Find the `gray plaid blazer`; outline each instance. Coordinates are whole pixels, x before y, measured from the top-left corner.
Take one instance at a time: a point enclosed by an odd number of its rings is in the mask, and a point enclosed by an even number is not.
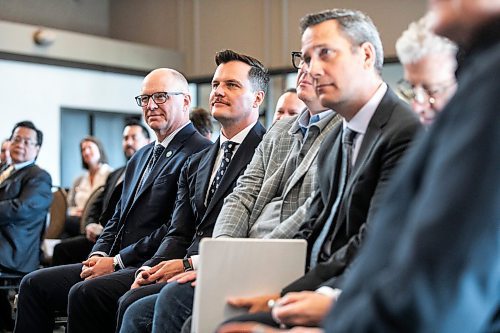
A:
[[[297,117],[289,118],[276,122],[266,134],[257,148],[253,157],[245,172],[238,180],[236,188],[225,200],[214,229],[213,237],[292,238],[299,229],[303,222],[311,194],[317,189],[318,184],[316,159],[322,140],[340,120],[339,116],[334,113],[329,115],[324,119],[327,123],[322,130],[301,162],[294,171],[289,181],[282,178],[291,152],[296,146],[301,144],[302,134],[298,130]],[[261,214],[265,206],[281,195],[279,188],[288,181],[287,186],[283,189],[279,224],[274,226],[261,226],[255,223]]]

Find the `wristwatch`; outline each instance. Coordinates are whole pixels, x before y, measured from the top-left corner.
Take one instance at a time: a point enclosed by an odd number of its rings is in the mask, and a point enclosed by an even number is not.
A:
[[[193,268],[188,258],[184,258],[182,261],[184,269],[184,272],[192,271],[193,269]]]
[[[115,272],[121,269],[121,268],[118,261],[118,257],[116,256],[114,256],[113,259],[113,267]]]

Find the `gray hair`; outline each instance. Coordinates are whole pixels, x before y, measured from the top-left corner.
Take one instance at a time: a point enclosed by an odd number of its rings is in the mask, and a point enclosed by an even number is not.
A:
[[[431,18],[429,14],[427,14],[419,20],[410,24],[407,30],[404,31],[396,43],[396,49],[399,60],[403,64],[415,63],[427,55],[433,54],[448,53],[455,56],[458,47],[448,39],[434,34],[431,29]]]
[[[308,27],[316,25],[328,20],[337,20],[341,30],[354,46],[358,46],[366,42],[368,42],[372,44],[375,50],[375,69],[380,73],[383,66],[384,57],[383,48],[379,33],[373,22],[368,15],[358,10],[342,9],[332,9],[306,15],[300,21],[301,35]]]

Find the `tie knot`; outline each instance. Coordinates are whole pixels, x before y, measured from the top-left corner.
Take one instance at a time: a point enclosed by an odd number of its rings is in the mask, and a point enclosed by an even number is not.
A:
[[[222,148],[224,153],[232,153],[234,150],[237,144],[237,143],[230,141],[225,141],[224,143],[223,141],[221,148]]]
[[[344,144],[351,145],[352,147],[354,139],[357,133],[357,132],[347,127],[345,127],[343,131],[343,135],[342,139]]]

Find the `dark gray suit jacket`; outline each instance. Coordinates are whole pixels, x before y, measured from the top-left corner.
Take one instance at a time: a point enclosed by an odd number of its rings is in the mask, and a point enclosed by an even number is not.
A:
[[[326,321],[326,332],[438,332],[443,333],[470,332],[500,332],[500,122],[499,111],[500,99],[498,79],[500,75],[500,22],[497,18],[496,27],[489,26],[481,32],[472,53],[462,70],[457,92],[401,166],[390,185],[382,203],[384,208],[373,217],[373,229],[357,260],[345,278],[343,292]]]
[[[380,208],[380,200],[393,171],[421,126],[414,112],[388,88],[370,121],[349,179],[345,191],[338,213],[336,221],[330,230],[333,235],[333,240],[331,244],[331,255],[327,261],[320,263],[301,278],[285,288],[283,292],[306,290],[314,290],[321,284],[333,277],[341,275],[353,260],[364,240],[365,230],[372,218],[374,213]],[[313,244],[321,231],[329,215],[337,194],[341,156],[340,152],[342,125],[338,124],[324,141],[318,157],[319,181],[319,190],[312,203],[308,220],[296,237],[307,239],[309,256]]]
[[[40,257],[40,242],[44,228],[48,211],[52,200],[51,186],[52,182],[50,175],[36,165],[32,164],[14,172],[0,184],[0,267],[23,273],[30,272],[38,268]]]
[[[141,177],[142,172],[147,164],[155,143],[148,144],[135,153],[126,166],[122,192],[114,214],[107,224],[91,252],[101,251],[113,256],[119,253],[124,266],[139,266],[152,255],[159,245],[156,235],[169,227],[177,192],[177,183],[182,166],[188,157],[208,146],[212,143],[203,137],[194,129],[193,125],[189,124],[176,134],[154,167],[141,189],[136,196],[136,189]]]
[[[144,265],[153,266],[164,260],[174,259],[197,254],[199,243],[203,237],[211,237],[214,226],[225,199],[233,190],[240,175],[244,172],[251,160],[256,148],[260,143],[265,132],[265,128],[258,122],[247,135],[236,152],[220,184],[208,206],[205,206],[205,199],[212,171],[220,147],[219,140],[211,147],[191,157],[184,166],[179,181],[179,191],[175,209],[172,219],[172,225],[155,255]]]

